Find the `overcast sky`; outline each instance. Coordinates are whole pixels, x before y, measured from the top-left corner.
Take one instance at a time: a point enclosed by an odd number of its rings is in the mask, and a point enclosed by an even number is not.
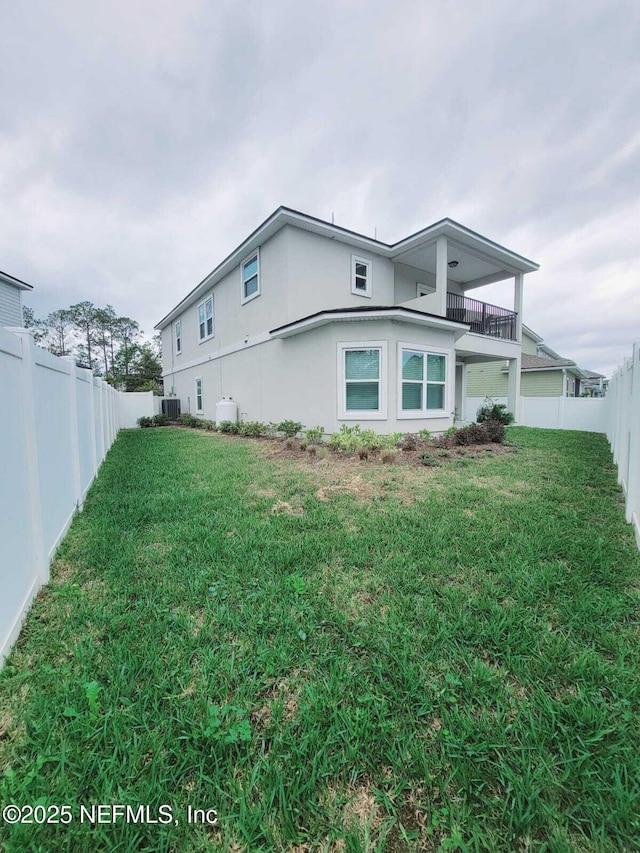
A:
[[[340,225],[393,242],[447,215],[541,264],[541,270],[526,277],[524,321],[552,347],[587,368],[610,374],[640,338],[640,4],[637,0],[530,0],[347,2],[218,2],[214,0],[104,0],[100,3],[34,0],[0,4],[0,269],[35,285],[27,301],[39,316],[85,298],[135,318],[146,332],[281,203]],[[495,286],[472,295],[510,307],[513,287]]]

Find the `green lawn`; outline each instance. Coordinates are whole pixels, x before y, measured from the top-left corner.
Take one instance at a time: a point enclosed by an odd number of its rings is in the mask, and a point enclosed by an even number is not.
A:
[[[73,821],[67,825],[0,826],[0,846],[7,851],[344,851],[377,850],[604,851],[640,849],[640,644],[638,610],[640,564],[604,436],[511,428],[514,452],[453,460],[435,469],[274,457],[270,444],[172,428],[122,432],[58,554],[51,583],[41,592],[0,679],[0,801],[4,804],[72,805]],[[162,804],[172,807],[170,824],[80,823],[79,804],[148,805],[154,818]],[[218,825],[187,824],[187,807],[217,810]]]

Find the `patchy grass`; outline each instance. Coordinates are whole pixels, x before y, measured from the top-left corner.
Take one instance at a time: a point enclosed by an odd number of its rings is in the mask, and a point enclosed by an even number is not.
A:
[[[73,806],[70,825],[0,825],[0,842],[5,850],[233,851],[594,850],[638,849],[640,842],[639,562],[605,439],[596,435],[511,428],[512,453],[478,455],[425,469],[336,459],[277,458],[264,443],[180,430],[130,431],[120,435],[54,563],[52,581],[39,595],[0,679],[0,799],[5,803]],[[152,818],[165,803],[174,810],[171,824],[80,823],[79,804],[149,805]],[[187,823],[187,807],[217,809],[220,824],[211,827]]]

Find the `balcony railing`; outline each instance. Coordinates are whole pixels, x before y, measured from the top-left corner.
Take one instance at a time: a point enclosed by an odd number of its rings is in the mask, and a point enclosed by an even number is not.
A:
[[[470,326],[470,331],[480,334],[512,341],[516,341],[516,324],[517,314],[509,310],[454,293],[448,291],[446,317],[449,319],[464,323]]]

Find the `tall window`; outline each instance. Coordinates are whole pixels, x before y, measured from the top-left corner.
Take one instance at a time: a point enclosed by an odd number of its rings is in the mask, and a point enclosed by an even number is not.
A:
[[[259,257],[257,252],[241,263],[242,287],[242,298],[241,300],[243,304],[260,295],[259,266]]]
[[[198,309],[199,342],[201,342],[212,337],[214,333],[213,304],[213,294],[206,299],[206,300],[199,304]]]
[[[386,391],[384,384],[386,365],[386,353],[384,344],[380,342],[364,342],[360,344],[339,344],[339,351],[341,380],[340,385],[340,417],[347,419],[381,419],[386,417]]]
[[[175,324],[175,350],[176,354],[180,354],[182,350],[181,345],[181,321],[177,320]]]
[[[195,378],[195,391],[196,409],[196,413],[203,414],[203,385],[202,378]]]
[[[446,404],[446,355],[433,353],[424,350],[402,347],[400,351],[401,393],[401,413],[410,413],[417,416],[443,412]]]
[[[353,294],[369,297],[372,295],[372,288],[371,261],[352,255],[352,276],[351,289]]]

